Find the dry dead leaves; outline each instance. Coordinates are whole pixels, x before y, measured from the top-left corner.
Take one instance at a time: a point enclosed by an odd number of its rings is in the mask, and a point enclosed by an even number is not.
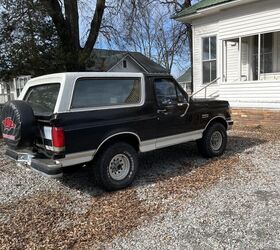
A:
[[[280,131],[266,131],[259,129],[243,129],[234,133],[234,137],[229,141],[229,151],[224,157],[205,161],[201,164],[197,164],[187,161],[178,161],[179,167],[175,168],[176,173],[169,178],[155,177],[151,180],[154,184],[149,189],[150,196],[146,199],[140,198],[137,191],[141,186],[136,186],[122,191],[111,193],[104,193],[99,196],[91,197],[85,212],[81,213],[78,209],[72,209],[80,205],[69,194],[62,191],[56,193],[51,191],[41,192],[13,203],[0,205],[0,213],[3,217],[0,224],[0,249],[69,249],[80,249],[97,246],[101,243],[111,241],[116,237],[128,234],[134,229],[158,215],[167,211],[172,203],[168,205],[163,200],[170,199],[177,205],[176,209],[180,209],[180,201],[193,198],[199,191],[204,190],[218,182],[221,177],[234,178],[239,160],[238,152],[235,153],[236,145],[247,145],[251,142],[263,143],[272,138],[280,139]],[[189,167],[190,171],[184,169]]]

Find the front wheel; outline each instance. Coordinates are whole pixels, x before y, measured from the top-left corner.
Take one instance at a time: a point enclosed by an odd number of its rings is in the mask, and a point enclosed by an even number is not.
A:
[[[203,138],[197,141],[198,148],[200,153],[205,157],[210,158],[220,156],[223,154],[226,148],[227,142],[227,134],[226,129],[224,125],[220,123],[215,123],[209,127],[204,133]]]
[[[138,166],[138,158],[137,153],[134,148],[130,145],[126,143],[120,142],[112,145],[105,149],[98,158],[96,163],[94,174],[96,175],[95,178],[100,185],[107,190],[110,191],[118,190],[126,187],[130,185],[134,179]]]

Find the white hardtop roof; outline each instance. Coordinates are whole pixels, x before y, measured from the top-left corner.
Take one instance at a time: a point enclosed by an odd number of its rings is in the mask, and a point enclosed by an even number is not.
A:
[[[41,82],[54,82],[61,81],[64,79],[74,79],[82,77],[143,77],[143,73],[138,73],[118,72],[68,72],[66,73],[60,73],[45,75],[39,77],[33,78],[29,81],[29,84]]]

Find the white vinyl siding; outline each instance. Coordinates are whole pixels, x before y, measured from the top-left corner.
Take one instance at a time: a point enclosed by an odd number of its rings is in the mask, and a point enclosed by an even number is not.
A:
[[[226,10],[223,10],[212,15],[198,18],[192,22],[193,28],[193,61],[194,75],[193,74],[194,92],[204,87],[203,83],[202,52],[202,38],[217,35],[217,77],[221,77],[218,83],[213,85],[195,96],[197,98],[204,97],[229,100],[232,106],[247,107],[280,108],[280,74],[265,74],[265,80],[260,77],[262,81],[252,81],[252,68],[249,66],[252,55],[248,55],[245,49],[241,54],[241,58],[239,58],[238,43],[234,46],[228,47],[227,55],[229,59],[227,65],[223,64],[223,48],[222,44],[224,40],[237,39],[265,33],[280,31],[280,1],[278,0],[265,0],[246,4]],[[275,72],[280,72],[280,55],[274,59],[278,68]],[[227,82],[221,82],[225,79],[222,74],[225,70],[227,74]],[[275,48],[280,54],[280,44],[278,41]],[[280,40],[280,32],[276,35],[279,42]],[[242,74],[247,77],[241,77]]]
[[[270,32],[279,30],[280,24],[280,0],[264,0],[266,1],[261,1],[236,7],[233,9],[222,12],[220,16],[219,27],[219,35],[220,39],[234,38],[240,36],[247,36],[262,33]]]
[[[147,72],[144,69],[133,60],[129,57],[126,57],[126,58],[120,61],[109,70],[109,72],[130,72],[134,73],[141,72]],[[124,61],[126,61],[126,67],[124,67]]]
[[[194,68],[193,75],[193,80],[195,84],[194,87],[194,92],[204,87],[203,83],[202,54],[202,41],[203,37],[206,37],[217,36],[217,25],[214,21],[214,23],[211,23],[203,25],[193,26],[193,44],[194,42],[193,51]],[[215,88],[213,87],[216,85],[212,85],[208,90],[208,96],[210,95],[214,97],[217,97],[217,92]],[[219,44],[217,39],[217,58],[219,58]],[[219,67],[217,67],[217,71],[217,75],[219,75]],[[202,90],[201,95],[205,96],[204,95]],[[217,62],[217,66],[219,65],[219,62]]]

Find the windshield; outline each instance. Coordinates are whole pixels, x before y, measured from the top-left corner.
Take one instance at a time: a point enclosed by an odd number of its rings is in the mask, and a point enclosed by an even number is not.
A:
[[[40,115],[50,115],[53,113],[56,103],[60,87],[60,83],[54,83],[52,84],[47,84],[30,87],[26,94],[24,99],[32,108],[35,114]]]

